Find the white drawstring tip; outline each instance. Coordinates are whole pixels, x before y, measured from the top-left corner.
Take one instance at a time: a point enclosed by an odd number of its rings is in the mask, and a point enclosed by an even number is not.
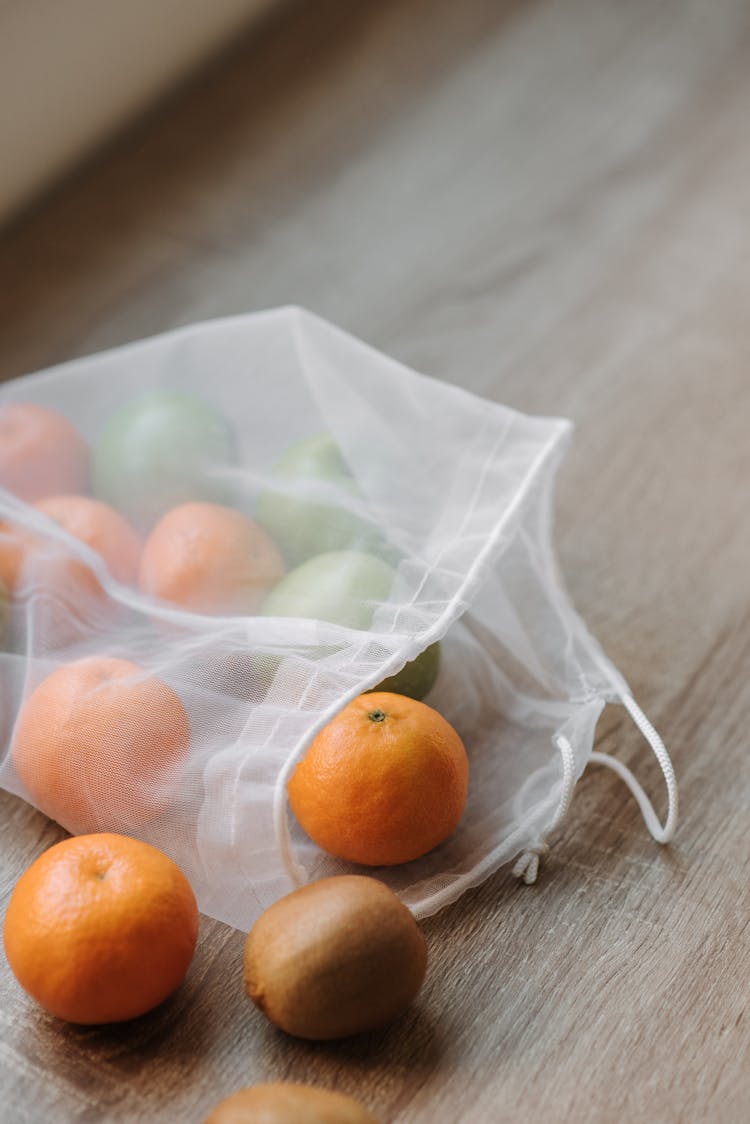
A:
[[[537,880],[541,858],[549,852],[548,844],[540,844],[521,853],[512,870],[513,876],[522,881],[527,885],[533,885]]]

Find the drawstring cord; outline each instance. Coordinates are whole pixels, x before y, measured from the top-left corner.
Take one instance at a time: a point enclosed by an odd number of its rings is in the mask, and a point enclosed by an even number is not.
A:
[[[657,843],[667,844],[673,837],[678,817],[678,790],[672,761],[662,739],[650,721],[630,694],[623,692],[620,696],[621,701],[649,745],[660,767],[666,784],[668,800],[667,817],[662,825],[648,796],[630,769],[615,757],[606,753],[592,752],[589,761],[609,768],[619,776],[636,800],[647,829]],[[575,761],[571,744],[564,735],[557,735],[555,743],[561,755],[563,772],[559,804],[545,833],[549,835],[558,827],[568,810],[575,785]],[[544,841],[525,849],[513,867],[513,875],[529,886],[536,881],[541,858],[549,852],[549,846]]]
[[[677,823],[679,803],[677,783],[671,759],[662,739],[650,721],[631,695],[623,692],[621,701],[630,714],[634,722],[648,743],[660,767],[667,787],[668,803],[667,818],[662,825],[647,795],[631,771],[616,758],[604,753],[592,753],[591,760],[612,770],[623,780],[636,800],[647,828],[654,839],[661,844],[666,844],[673,838]]]
[[[547,828],[547,835],[555,830],[565,817],[571,802],[576,780],[575,771],[575,759],[572,747],[567,737],[561,734],[554,739],[561,756],[563,773],[562,777],[560,798],[552,820]],[[535,883],[538,875],[540,859],[549,852],[549,846],[544,841],[528,848],[520,855],[513,868],[512,874],[528,885]]]

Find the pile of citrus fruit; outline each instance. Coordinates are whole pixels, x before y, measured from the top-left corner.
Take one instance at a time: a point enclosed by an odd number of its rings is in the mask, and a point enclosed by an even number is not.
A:
[[[21,985],[54,1015],[77,1023],[100,1023],[134,1018],[163,1001],[184,979],[198,938],[198,909],[188,880],[166,855],[133,837],[170,806],[192,743],[188,714],[178,695],[162,678],[118,654],[119,586],[190,614],[307,617],[366,631],[371,626],[376,604],[389,598],[396,578],[391,549],[362,511],[361,495],[331,437],[321,433],[290,448],[274,466],[251,519],[232,490],[239,455],[229,426],[217,411],[194,395],[159,390],[129,402],[109,419],[92,450],[62,414],[34,403],[0,404],[0,486],[24,502],[0,523],[0,648],[33,597],[45,604],[45,647],[57,651],[57,670],[30,685],[13,729],[10,758],[33,803],[78,836],[49,849],[21,877],[10,900],[3,929],[7,958]],[[316,736],[291,777],[287,796],[298,822],[316,844],[341,859],[374,868],[413,861],[445,841],[461,820],[467,798],[468,759],[459,735],[440,714],[422,701],[437,679],[441,649],[435,643],[399,672],[348,705]],[[382,883],[357,875],[317,881],[279,901],[260,918],[248,937],[245,956],[245,989],[272,1022],[293,1035],[333,1039],[383,1024],[404,1008],[418,992],[427,966],[424,939],[408,911]],[[256,1120],[365,1122],[374,1118],[349,1098],[294,1086],[266,1086],[242,1091],[215,1109],[212,1124]],[[109,637],[107,654],[66,659],[65,650],[93,629]],[[113,824],[127,835],[106,833]]]
[[[91,451],[71,422],[55,410],[33,403],[0,404],[0,485],[32,507],[33,529],[22,520],[0,523],[0,587],[11,600],[22,600],[35,590],[45,591],[53,611],[45,623],[45,647],[66,647],[98,623],[104,631],[116,624],[120,603],[101,586],[104,577],[189,613],[220,615],[256,614],[319,619],[352,628],[369,629],[377,604],[388,599],[396,579],[391,549],[374,523],[353,509],[364,510],[363,498],[330,434],[321,433],[292,445],[267,472],[266,487],[255,499],[255,518],[246,514],[247,499],[232,483],[241,473],[235,441],[227,422],[209,403],[176,389],[149,392],[125,404],[108,419]],[[439,670],[439,644],[434,644],[387,681],[387,689],[424,699],[434,684]],[[78,541],[86,550],[71,552],[70,539]]]

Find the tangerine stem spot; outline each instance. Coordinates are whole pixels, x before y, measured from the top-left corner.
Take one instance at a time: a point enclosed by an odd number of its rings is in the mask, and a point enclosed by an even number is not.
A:
[[[379,723],[385,721],[387,716],[385,712],[380,709],[377,709],[370,712],[368,716],[371,722]]]

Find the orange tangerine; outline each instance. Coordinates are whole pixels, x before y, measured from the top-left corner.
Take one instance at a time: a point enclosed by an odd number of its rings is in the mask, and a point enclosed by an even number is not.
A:
[[[23,703],[14,730],[11,749],[13,765],[35,805],[73,833],[101,829],[135,830],[162,812],[168,804],[191,744],[189,719],[177,694],[162,680],[130,661],[105,657],[91,657],[63,665],[43,680]]]
[[[166,999],[183,980],[192,958],[198,934],[198,911],[192,888],[181,870],[161,851],[145,843],[119,835],[102,833],[69,838],[46,851],[25,871],[12,892],[4,923],[4,944],[9,963],[21,986],[53,1015],[78,1024],[97,1024],[130,1019],[145,1013]]]
[[[112,576],[122,584],[135,584],[141,552],[141,543],[133,528],[117,511],[102,502],[80,495],[54,495],[36,503],[35,509],[56,523],[72,537],[85,544],[102,557]],[[44,538],[25,528],[0,523],[0,576],[11,591],[15,588],[34,559],[44,559],[43,582],[53,591],[58,587],[68,586],[73,591],[78,587],[86,593],[101,593],[101,588],[97,578],[86,563],[66,552],[63,544]]]
[[[34,403],[7,402],[0,405],[0,485],[27,502],[33,502],[55,493],[82,491],[85,487],[88,470],[88,452],[86,444],[72,423],[59,412]]]
[[[289,801],[296,818],[313,841],[334,856],[363,865],[392,865],[416,859],[444,841],[455,829],[466,805],[468,782],[468,757],[458,733],[436,710],[417,700],[387,692],[376,692],[359,695],[316,736],[292,776],[288,786]]]
[[[269,590],[282,576],[285,567],[280,553],[265,531],[239,511],[216,504],[200,502],[184,504],[171,510],[156,525],[145,544],[140,569],[140,586],[143,591],[193,612],[211,614],[236,613],[254,613]]]

